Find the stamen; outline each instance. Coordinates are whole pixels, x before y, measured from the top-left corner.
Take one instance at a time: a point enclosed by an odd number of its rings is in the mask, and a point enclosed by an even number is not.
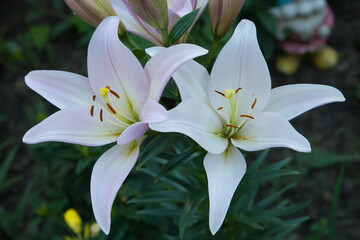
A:
[[[224,98],[225,96],[225,94],[216,90],[214,90],[215,92],[223,96]]]
[[[103,119],[103,110],[101,108],[100,113],[100,120],[102,123]]]
[[[245,117],[253,119],[255,118],[249,115],[240,115],[240,117]]]
[[[238,88],[235,92],[235,94],[242,89],[243,88]]]
[[[257,101],[257,99],[256,97],[252,105],[251,109],[254,109],[255,105]]]
[[[90,114],[93,118],[94,114],[94,105],[92,105],[90,110]]]
[[[93,95],[92,100],[95,101],[96,97],[96,95]]]
[[[108,88],[110,91],[110,87],[108,86],[105,87]]]
[[[221,107],[216,110],[222,110],[224,108],[222,107]]]
[[[236,128],[237,129],[239,127],[229,124],[225,125],[228,127]]]
[[[118,95],[115,91],[114,91],[110,89],[110,91],[116,98],[120,99],[119,93]]]
[[[108,103],[106,103],[108,107],[113,114],[116,114],[116,112],[112,106]]]

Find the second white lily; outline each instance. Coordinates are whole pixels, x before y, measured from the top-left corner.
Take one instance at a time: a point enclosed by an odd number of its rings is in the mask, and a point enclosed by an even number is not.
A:
[[[210,76],[205,68],[193,61],[187,63],[175,73],[173,77],[179,89],[183,102],[168,112],[168,121],[158,124],[150,124],[151,129],[162,132],[177,132],[185,134],[193,139],[208,152],[204,160],[204,165],[207,176],[210,206],[209,215],[209,224],[212,235],[217,232],[224,220],[233,195],[246,171],[246,162],[238,148],[248,151],[255,151],[268,148],[279,147],[285,147],[302,152],[310,152],[310,145],[306,138],[297,132],[288,121],[312,108],[328,103],[344,101],[342,93],[333,87],[315,84],[297,84],[280,87],[271,90],[271,80],[267,65],[257,42],[255,25],[247,20],[243,20],[238,25],[232,37],[224,47],[217,58]],[[151,55],[155,55],[159,48],[153,48],[147,52]]]

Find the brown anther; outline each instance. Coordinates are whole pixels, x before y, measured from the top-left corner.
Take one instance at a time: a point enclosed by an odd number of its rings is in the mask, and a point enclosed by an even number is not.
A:
[[[119,94],[118,94],[114,91],[110,89],[110,91],[115,97],[119,99],[120,98]]]
[[[92,100],[95,101],[96,97],[96,95],[93,95]]]
[[[214,90],[215,92],[223,96],[224,98],[225,96],[225,94],[216,90]]]
[[[103,110],[101,108],[100,113],[100,120],[102,123],[103,119]]]
[[[216,110],[222,110],[224,108],[222,107],[221,107]]]
[[[257,101],[257,99],[256,97],[252,105],[251,109],[254,109],[255,106]]]
[[[94,113],[94,105],[92,105],[90,111],[91,116],[93,117]]]
[[[116,114],[116,112],[112,106],[108,103],[106,103],[108,107],[113,114]]]
[[[229,124],[225,125],[228,127],[236,128],[237,129],[239,127]]]
[[[242,89],[243,88],[238,88],[235,92],[235,94]]]
[[[105,87],[110,90],[110,87],[108,86]]]
[[[240,115],[240,117],[245,117],[253,119],[255,118],[249,115]]]

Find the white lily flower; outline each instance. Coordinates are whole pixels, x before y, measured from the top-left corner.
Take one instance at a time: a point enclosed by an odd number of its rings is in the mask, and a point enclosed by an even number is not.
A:
[[[29,130],[23,138],[24,143],[32,144],[49,141],[54,141],[72,143],[90,146],[100,146],[114,142],[118,142],[100,157],[94,166],[91,178],[91,199],[95,217],[102,230],[107,234],[110,230],[112,205],[118,191],[138,159],[139,151],[139,146],[148,128],[148,124],[165,121],[168,113],[158,102],[167,82],[175,71],[186,62],[198,56],[206,54],[207,50],[191,44],[183,44],[164,49],[155,57],[149,60],[144,68],[128,48],[119,41],[118,34],[119,17],[109,17],[102,21],[94,33],[89,45],[88,56],[88,78],[72,73],[60,71],[32,71],[25,78],[26,84],[60,109],[56,112]]]
[[[224,220],[233,195],[246,170],[246,162],[238,148],[248,151],[254,151],[276,147],[286,147],[301,152],[311,152],[310,145],[306,138],[296,131],[288,121],[293,118],[315,107],[332,102],[340,102],[346,100],[341,92],[333,87],[315,84],[296,84],[279,87],[271,90],[271,80],[267,65],[257,42],[255,25],[251,21],[242,20],[238,25],[232,37],[221,51],[214,65],[210,76],[204,67],[194,61],[188,62],[175,73],[173,77],[179,89],[183,102],[168,112],[168,120],[162,123],[149,125],[151,129],[162,132],[178,132],[188,135],[208,152],[204,160],[204,165],[207,176],[210,206],[209,215],[209,224],[212,235],[217,232]],[[151,55],[155,55],[159,48],[152,48],[147,52]]]

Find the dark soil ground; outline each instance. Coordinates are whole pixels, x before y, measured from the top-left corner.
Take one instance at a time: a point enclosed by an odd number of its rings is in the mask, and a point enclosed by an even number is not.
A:
[[[272,62],[270,66],[273,80],[273,86],[295,83],[317,83],[331,85],[341,90],[347,99],[345,103],[331,104],[309,112],[293,120],[292,123],[298,131],[311,140],[313,147],[319,148],[338,153],[345,154],[359,155],[360,151],[360,96],[356,96],[360,86],[360,2],[356,0],[328,0],[336,17],[336,25],[328,44],[339,50],[340,62],[335,68],[324,72],[316,70],[310,63],[303,61],[298,72],[295,76],[286,77],[275,72]],[[16,73],[9,71],[10,66],[5,63],[0,68],[0,100],[1,104],[0,113],[0,142],[10,138],[12,144],[20,147],[15,164],[10,171],[10,175],[23,175],[23,181],[17,185],[17,189],[9,190],[5,199],[1,199],[2,203],[11,208],[31,175],[28,169],[33,167],[30,151],[21,141],[22,135],[34,124],[29,122],[34,111],[34,107],[40,98],[24,84],[24,77],[32,68],[31,64],[22,64]],[[292,199],[298,202],[313,199],[312,204],[303,211],[304,215],[308,215],[312,218],[301,226],[291,237],[295,239],[304,239],[311,234],[310,226],[320,219],[329,217],[334,189],[341,165],[337,164],[320,170],[312,170],[300,169],[301,173],[297,187],[288,194]],[[337,214],[338,240],[360,240],[360,206],[358,202],[360,194],[360,166],[358,162],[348,162],[346,166],[346,171],[340,194],[339,206]],[[86,48],[80,48],[74,47],[73,38],[66,36],[53,42],[54,53],[59,65],[57,69],[86,75]],[[3,39],[10,39],[25,31],[27,26],[22,14],[26,11],[17,0],[6,4],[3,0],[0,4],[0,34]],[[44,69],[51,68],[46,57],[41,57]],[[290,152],[277,150],[271,156],[288,154]],[[301,162],[296,160],[295,167],[301,166]],[[3,11],[10,6],[11,11]],[[51,21],[56,19],[49,17]]]

